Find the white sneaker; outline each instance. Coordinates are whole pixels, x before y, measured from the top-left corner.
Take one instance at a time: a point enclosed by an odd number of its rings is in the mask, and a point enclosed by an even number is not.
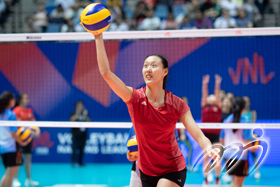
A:
[[[255,180],[256,179],[258,179],[262,176],[261,175],[259,171],[256,171],[254,175]]]
[[[33,181],[30,179],[26,179],[25,181],[25,185],[26,187],[31,186],[39,186],[39,183],[35,181]]]
[[[223,182],[228,183],[229,183],[233,180],[232,179],[227,173],[225,173],[222,178]]]
[[[214,177],[212,172],[208,174],[207,176],[207,180],[210,184],[214,179]]]
[[[13,181],[12,186],[15,187],[20,187],[21,185],[21,184],[18,179],[14,178]]]

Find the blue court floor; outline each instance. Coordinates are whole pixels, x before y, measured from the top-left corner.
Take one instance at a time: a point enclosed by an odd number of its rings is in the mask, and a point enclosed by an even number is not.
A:
[[[36,163],[32,165],[32,178],[40,183],[40,187],[109,187],[126,187],[129,185],[131,164],[88,164],[83,167],[73,167],[69,164],[40,164]],[[245,180],[244,186],[280,186],[280,167],[261,167],[260,170],[261,174],[261,178],[258,180],[254,179],[253,175],[248,176]],[[200,187],[203,181],[203,177],[201,167],[195,172],[189,172],[188,170],[187,177],[186,186],[193,187]],[[26,175],[24,171],[23,166],[21,166],[19,176],[19,180],[23,185],[25,180]],[[4,175],[4,168],[1,162],[0,167],[0,176]]]

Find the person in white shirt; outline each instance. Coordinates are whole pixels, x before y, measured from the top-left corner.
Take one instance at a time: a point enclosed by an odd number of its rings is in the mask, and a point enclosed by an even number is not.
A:
[[[230,16],[227,9],[222,9],[222,16],[218,17],[215,21],[214,24],[214,28],[218,29],[221,28],[232,28],[236,27],[236,22],[234,18],[230,17]]]
[[[161,21],[159,17],[154,17],[154,11],[155,10],[151,9],[147,12],[147,17],[145,18],[141,24],[141,30],[158,30],[160,27]]]
[[[46,31],[48,24],[48,20],[47,13],[45,9],[45,5],[42,3],[40,3],[38,7],[38,10],[33,17],[34,21],[34,26],[36,29],[37,30],[41,32],[46,32]]]
[[[222,8],[227,9],[229,11],[229,15],[233,17],[235,17],[237,14],[237,8],[239,7],[238,3],[234,0],[222,0],[220,5],[221,7]]]
[[[129,27],[122,18],[121,16],[120,16],[116,18],[115,22],[112,23],[109,28],[109,31],[128,31],[129,29]]]

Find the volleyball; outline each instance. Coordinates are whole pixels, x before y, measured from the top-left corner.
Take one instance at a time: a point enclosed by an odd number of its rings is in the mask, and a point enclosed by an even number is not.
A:
[[[23,142],[25,142],[29,140],[30,139],[32,139],[32,133],[30,128],[26,127],[21,127],[17,130],[17,134]]]
[[[136,138],[136,136],[132,136],[128,141],[127,143],[127,147],[130,152],[130,155],[135,155],[138,151],[138,144]]]
[[[40,131],[39,127],[33,126],[35,127],[29,127],[29,129],[30,129],[33,136],[33,137],[37,137],[39,135]]]
[[[89,5],[82,11],[81,16],[81,24],[84,28],[87,31],[94,34],[98,34],[101,33],[106,30],[109,26],[111,22],[111,15],[109,10],[103,5],[99,3],[94,3]]]

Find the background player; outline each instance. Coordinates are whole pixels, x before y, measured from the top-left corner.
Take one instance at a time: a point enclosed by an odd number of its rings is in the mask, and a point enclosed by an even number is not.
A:
[[[232,176],[233,180],[230,186],[235,187],[240,187],[242,186],[246,176],[248,176],[249,167],[248,160],[248,151],[245,151],[240,158],[238,157],[234,159],[231,159],[231,156],[237,151],[234,149],[230,149],[225,152],[224,157],[227,160],[226,167],[228,174]],[[243,145],[247,144],[251,141],[253,140],[252,131],[249,129],[223,129],[220,134],[220,142],[226,147],[233,143],[239,142],[244,144]],[[241,97],[237,97],[233,99],[233,109],[232,107],[233,114],[228,117],[225,121],[225,122],[234,123],[242,123],[247,122],[241,116],[243,110],[244,110],[245,106],[245,102],[243,98]],[[234,166],[230,168],[228,164],[232,162],[233,162]],[[252,148],[252,151],[254,151],[258,148],[254,147],[256,148]]]
[[[35,121],[35,116],[34,118],[33,110],[29,107],[28,106],[29,102],[29,98],[27,94],[25,93],[21,93],[17,98],[16,102],[16,106],[13,110],[13,111],[16,115],[17,120],[22,121]],[[36,181],[31,180],[31,173],[32,153],[32,141],[31,142],[25,146],[21,146],[20,148],[23,156],[24,162],[24,167],[26,172],[27,178],[25,181],[25,186],[37,186],[40,184]],[[15,176],[15,178],[13,182],[13,186],[21,186],[21,184],[18,179],[18,171]],[[38,130],[34,136],[38,137],[40,133],[39,127]]]
[[[29,142],[30,144],[31,139],[25,142],[21,142],[23,141],[18,137],[16,133],[17,131],[17,127],[1,127],[0,125],[0,152],[4,166],[5,166],[5,173],[2,178],[1,181],[1,187],[11,187],[12,185],[13,178],[16,173],[18,170],[18,166],[23,164],[22,163],[22,159],[20,151],[19,151],[17,143],[18,143],[22,146],[26,146]],[[15,101],[13,93],[8,91],[4,91],[0,96],[0,120],[11,120],[15,121],[16,120],[16,116],[15,115],[11,110],[11,108],[15,106]]]
[[[220,86],[222,79],[219,75],[215,75],[215,83],[214,94],[208,95],[208,84],[210,79],[210,75],[205,75],[204,77],[203,75],[202,88],[202,101],[201,99],[202,116],[201,121],[204,123],[211,123],[213,122],[220,123],[222,118],[222,109],[221,111],[222,106],[219,95],[220,91]],[[203,131],[206,137],[210,140],[212,144],[217,143],[219,143],[219,139],[220,129],[204,129],[201,131]],[[204,184],[207,184],[213,180],[213,175],[211,172],[208,177],[206,173],[211,169],[209,167],[205,169],[204,178],[205,176]],[[221,170],[220,166],[217,166],[215,170],[216,172],[216,179],[215,183],[218,184],[220,183],[220,176]],[[209,162],[209,158],[205,156],[204,164],[204,168],[206,167]]]

